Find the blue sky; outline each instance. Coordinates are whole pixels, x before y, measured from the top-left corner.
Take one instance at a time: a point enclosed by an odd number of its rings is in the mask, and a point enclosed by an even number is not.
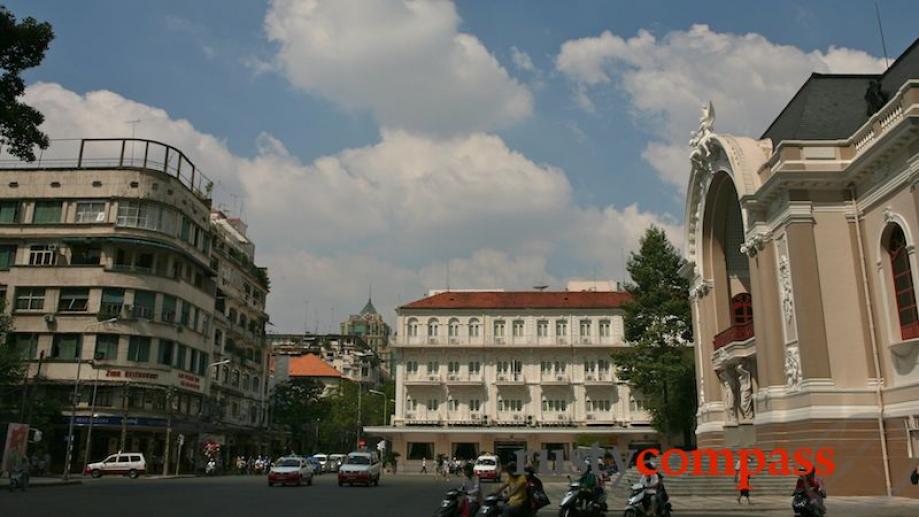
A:
[[[757,137],[811,71],[862,72],[883,68],[873,2],[602,2],[474,1],[407,8],[399,2],[340,1],[333,7],[247,1],[30,1],[4,1],[18,17],[31,16],[52,22],[57,37],[42,67],[28,72],[29,97],[48,117],[46,128],[52,137],[117,136],[129,130],[125,122],[139,117],[138,136],[164,139],[182,148],[225,187],[217,195],[231,208],[239,196],[262,262],[270,267],[275,288],[268,307],[279,330],[302,329],[304,315],[321,329],[348,312],[360,310],[369,283],[373,281],[376,304],[391,321],[393,307],[443,285],[449,261],[452,286],[522,288],[544,280],[559,288],[570,277],[620,278],[622,249],[631,249],[647,223],[664,224],[679,243],[682,213],[683,149],[702,101],[713,98],[718,116],[715,129]],[[905,1],[880,1],[891,59],[913,42],[919,3]]]

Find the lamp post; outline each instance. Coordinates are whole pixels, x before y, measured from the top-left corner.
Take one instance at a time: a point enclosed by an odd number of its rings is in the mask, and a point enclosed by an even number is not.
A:
[[[372,389],[367,392],[374,394],[383,396],[383,416],[382,425],[385,426],[387,425],[388,395],[384,392]]]
[[[80,374],[82,362],[82,336],[81,334],[79,346],[76,352],[77,368],[74,386],[71,414],[68,430],[65,463],[63,475],[64,481],[69,480],[70,474],[71,461],[73,450],[74,426],[79,398],[79,390]],[[119,318],[110,318],[110,319],[86,325],[83,330],[83,334],[90,328],[97,326],[101,326],[117,322]]]
[[[94,362],[91,364],[96,371],[96,378],[93,387],[91,402],[90,422],[88,428],[84,453],[84,459],[83,468],[84,476],[90,455],[92,433],[96,416],[96,398],[99,379],[99,369],[97,366],[97,362],[104,359],[104,355],[98,352],[94,354]]]
[[[162,476],[168,476],[168,467],[170,459],[170,441],[172,430],[172,401],[174,397],[175,388],[170,386],[165,393],[165,408],[167,412],[167,426],[164,447],[164,458]]]

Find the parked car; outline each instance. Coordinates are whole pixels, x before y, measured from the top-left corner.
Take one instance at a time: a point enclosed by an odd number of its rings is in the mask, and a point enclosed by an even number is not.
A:
[[[329,468],[329,472],[337,472],[341,466],[347,458],[347,454],[332,454],[328,456]]]
[[[339,469],[338,474],[338,483],[340,487],[346,483],[352,486],[355,484],[375,485],[379,485],[382,467],[379,457],[376,452],[359,451],[350,453]]]
[[[328,472],[328,455],[321,453],[311,456],[319,462],[321,472]]]
[[[306,460],[312,468],[312,470],[314,475],[320,475],[322,472],[322,466],[318,459],[312,456],[306,458]]]
[[[473,470],[474,475],[478,477],[480,481],[489,480],[496,482],[500,481],[500,467],[498,457],[490,454],[483,454],[478,457],[474,465]]]
[[[96,478],[106,475],[115,474],[126,475],[132,479],[136,478],[140,475],[146,473],[146,461],[142,453],[135,453],[124,453],[112,454],[100,462],[91,463],[86,466],[84,473],[89,474]]]
[[[313,473],[313,469],[307,460],[301,457],[296,456],[280,457],[270,469],[268,475],[268,485],[273,487],[276,483],[281,485],[292,484],[299,486],[305,482],[308,485],[312,485]]]

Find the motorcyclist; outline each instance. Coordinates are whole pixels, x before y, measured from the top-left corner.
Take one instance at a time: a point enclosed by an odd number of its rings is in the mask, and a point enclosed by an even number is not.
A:
[[[646,496],[644,501],[646,512],[650,515],[657,515],[659,504],[659,491],[661,487],[661,478],[656,472],[654,464],[648,460],[645,464],[645,468],[648,473],[641,476],[640,483]]]
[[[526,475],[528,495],[530,500],[531,514],[536,515],[540,508],[548,504],[548,499],[545,495],[544,487],[542,482],[536,475],[536,469],[531,465],[527,465],[524,470]]]
[[[817,477],[813,468],[808,471],[802,468],[799,472],[799,476],[795,488],[793,496],[802,495],[807,498],[809,508],[819,515],[823,515],[827,512],[823,501],[826,496],[826,492],[823,480]]]
[[[470,517],[476,515],[481,504],[481,494],[480,481],[474,474],[474,467],[472,463],[465,463],[463,470],[464,477],[462,487],[465,494],[465,501],[464,510],[461,514],[465,517]]]
[[[507,475],[507,479],[495,492],[497,495],[506,489],[508,492],[508,500],[503,512],[503,517],[528,517],[530,513],[530,509],[528,503],[528,499],[526,477],[522,474],[517,474],[517,466],[515,462],[510,462],[504,469]]]

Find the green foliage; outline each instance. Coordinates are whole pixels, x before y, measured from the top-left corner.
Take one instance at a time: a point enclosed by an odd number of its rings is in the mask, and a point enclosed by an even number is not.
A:
[[[43,58],[54,36],[51,26],[47,22],[40,23],[33,18],[28,17],[17,23],[15,16],[0,4],[0,86],[0,146],[6,147],[9,153],[27,161],[35,161],[34,145],[46,150],[49,144],[48,137],[38,129],[44,119],[43,115],[33,108],[17,100],[24,93],[25,84],[20,75],[25,70],[39,65]]]
[[[631,254],[627,265],[632,281],[626,288],[633,298],[624,306],[626,339],[631,346],[616,355],[615,361],[619,368],[619,376],[644,396],[645,404],[652,417],[652,423],[657,430],[667,435],[682,434],[685,445],[690,446],[697,406],[695,371],[691,346],[692,338],[691,310],[688,298],[688,280],[679,274],[684,261],[668,239],[662,229],[651,226],[642,238],[639,252]]]
[[[9,339],[12,328],[12,317],[6,312],[5,301],[0,297],[0,386],[18,385],[23,381],[25,374],[25,363],[22,359],[20,352],[15,346],[11,338]]]

